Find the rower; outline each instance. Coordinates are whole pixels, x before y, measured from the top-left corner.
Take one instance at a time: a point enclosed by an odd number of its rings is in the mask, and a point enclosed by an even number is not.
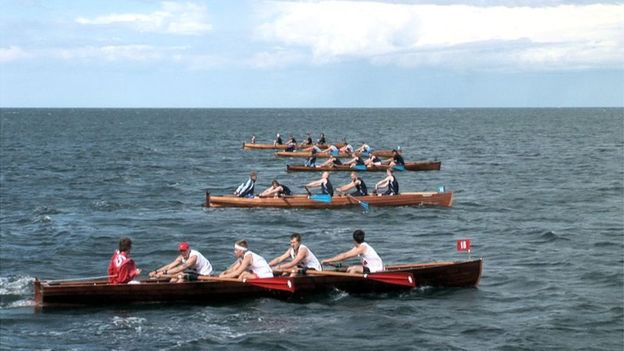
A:
[[[387,164],[392,167],[396,165],[401,166],[405,166],[405,163],[403,157],[402,157],[397,149],[393,149],[392,152],[393,157],[388,159],[382,162],[383,164]]]
[[[313,142],[309,132],[307,133],[306,134],[305,143],[304,141],[303,145],[310,146],[314,143]]]
[[[367,144],[365,143],[360,146],[360,147],[355,150],[355,152],[365,154],[369,154],[372,152],[372,148]]]
[[[380,158],[375,155],[371,153],[368,158],[369,159],[365,160],[365,164],[367,167],[370,166],[381,166],[382,164],[382,162]]]
[[[291,135],[287,141],[285,151],[290,152],[294,152],[297,147],[297,143],[295,138]]]
[[[286,186],[282,184],[281,184],[275,179],[272,180],[272,185],[261,193],[258,197],[281,197],[285,195],[291,195],[292,193],[290,189]]]
[[[339,150],[334,144],[331,145],[325,149],[320,151],[322,153],[328,154],[334,156],[338,156],[340,151]]]
[[[347,273],[373,273],[383,271],[384,269],[383,261],[374,249],[374,248],[364,241],[365,235],[364,231],[358,229],[353,232],[353,238],[355,246],[350,250],[339,254],[331,258],[322,260],[321,263],[324,264],[339,262],[354,257],[359,256],[361,260],[361,265],[352,265],[347,268]]]
[[[320,137],[317,141],[317,144],[325,145],[326,143],[326,139],[324,133],[320,133]]]
[[[350,156],[354,158],[344,163],[350,166],[350,168],[360,169],[361,170],[365,170],[366,166],[365,162],[360,155],[354,154],[356,153],[351,153]]]
[[[109,284],[125,284],[131,282],[135,277],[140,276],[141,270],[137,268],[134,260],[130,258],[130,253],[132,245],[131,239],[127,238],[122,238],[118,244],[118,249],[116,250],[111,258],[108,268],[108,280]]]
[[[211,263],[201,253],[196,250],[192,250],[187,242],[181,242],[178,246],[179,254],[172,262],[154,271],[149,273],[150,278],[155,278],[173,276],[170,281],[180,283],[186,281],[195,281],[202,276],[210,276],[213,269]]]
[[[237,259],[231,266],[219,275],[219,277],[226,278],[236,278],[242,281],[248,279],[267,278],[271,278],[274,276],[271,268],[263,257],[253,252],[248,249],[248,244],[246,240],[238,240],[234,246],[234,254]]]
[[[354,149],[352,145],[344,140],[345,145],[339,149],[340,152],[349,153],[353,153],[354,151]]]
[[[311,153],[310,157],[306,160],[304,165],[307,167],[316,167],[316,162],[317,158],[316,156],[317,152],[315,148],[310,151]],[[314,147],[316,147],[315,145]]]
[[[342,186],[341,186],[336,189],[338,192],[345,193],[349,190],[355,188],[355,191],[350,194],[352,196],[364,196],[368,195],[366,183],[358,176],[357,172],[351,172],[351,182]]]
[[[375,186],[375,193],[377,193],[379,188],[387,187],[387,191],[381,195],[399,195],[399,184],[396,178],[393,173],[394,173],[393,168],[388,168],[386,171],[387,176],[382,180],[378,182]]]
[[[283,141],[280,135],[280,133],[277,133],[276,136],[276,140],[274,140],[274,145],[282,145],[283,143]]]
[[[319,167],[325,167],[327,166],[332,167],[337,165],[341,165],[343,164],[341,160],[340,162],[340,159],[334,156],[330,156],[328,160],[321,164]]]
[[[280,256],[275,258],[268,263],[274,270],[282,272],[288,270],[292,270],[290,276],[296,276],[299,270],[305,273],[306,270],[312,270],[321,271],[322,269],[319,261],[309,248],[301,243],[301,234],[297,233],[290,234],[290,247]],[[281,264],[284,260],[290,257],[291,261],[287,263]]]
[[[254,192],[255,184],[257,177],[257,175],[255,171],[251,171],[253,172],[250,172],[249,179],[245,182],[244,182],[240,185],[239,186],[233,194],[239,197],[249,198],[253,198],[254,196]]]
[[[317,188],[317,187],[321,188],[321,193],[333,196],[334,192],[333,187],[329,179],[330,173],[328,172],[323,172],[322,175],[321,179],[309,183],[304,186],[304,187],[308,193],[310,195],[309,188]]]
[[[256,142],[256,136],[254,135],[252,135],[251,140],[251,144],[255,144]]]

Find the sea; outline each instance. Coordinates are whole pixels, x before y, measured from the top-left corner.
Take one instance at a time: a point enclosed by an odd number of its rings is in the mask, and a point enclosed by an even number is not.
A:
[[[0,114],[0,350],[552,350],[624,350],[624,108],[274,109],[1,109]],[[233,242],[246,238],[252,250],[270,260],[287,250],[290,233],[302,233],[304,243],[321,259],[352,248],[352,232],[359,228],[387,264],[484,259],[483,275],[477,288],[418,288],[405,293],[352,295],[337,291],[297,301],[264,298],[195,304],[109,305],[89,307],[40,309],[34,306],[33,280],[82,278],[106,275],[108,262],[121,237],[133,239],[132,256],[144,274],[176,258],[178,242],[185,241],[208,257],[217,272],[233,263]],[[302,140],[308,132],[316,139],[322,131],[330,142],[367,143],[377,149],[400,148],[406,161],[441,160],[441,171],[397,173],[401,191],[435,191],[441,186],[454,193],[453,207],[352,208],[335,210],[203,208],[205,193],[230,194],[254,171],[258,171],[257,193],[276,179],[302,194],[304,184],[320,177],[320,173],[286,173],[287,163],[303,163],[302,159],[275,158],[270,150],[243,150],[240,145],[255,135],[258,143],[271,143],[277,134]],[[361,175],[369,187],[384,177],[383,173],[372,172]],[[347,171],[330,175],[334,186],[348,183]],[[471,239],[471,253],[457,251],[456,241]]]

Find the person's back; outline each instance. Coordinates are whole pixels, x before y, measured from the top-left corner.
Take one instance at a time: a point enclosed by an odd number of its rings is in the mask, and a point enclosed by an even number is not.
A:
[[[122,238],[119,243],[119,247],[112,256],[108,268],[108,280],[109,284],[125,284],[131,281],[132,279],[140,274],[140,270],[136,266],[135,262],[129,257],[132,243],[129,238]]]

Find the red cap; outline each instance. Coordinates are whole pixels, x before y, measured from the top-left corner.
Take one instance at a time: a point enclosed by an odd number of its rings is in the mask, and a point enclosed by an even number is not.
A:
[[[178,247],[179,251],[187,251],[189,248],[189,244],[186,242],[183,242],[179,243]]]

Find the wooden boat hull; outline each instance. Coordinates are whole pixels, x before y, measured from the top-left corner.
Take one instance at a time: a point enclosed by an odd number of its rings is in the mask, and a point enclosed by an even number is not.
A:
[[[241,282],[221,281],[202,281],[179,283],[174,283],[145,280],[138,284],[111,285],[104,281],[69,281],[58,283],[35,280],[34,285],[35,302],[38,307],[117,304],[175,302],[202,303],[202,304],[236,302],[242,299],[265,297],[288,299],[326,292],[329,290],[338,289],[353,293],[368,293],[408,288],[363,278],[349,276],[317,275],[302,275],[290,278],[295,288],[292,292],[264,288]],[[470,261],[396,265],[387,267],[388,272],[411,272],[418,287],[428,286],[440,288],[477,287],[482,273],[482,259]]]
[[[331,202],[320,201],[309,199],[307,195],[294,195],[275,198],[243,198],[232,195],[220,196],[214,196],[207,192],[204,206],[216,208],[221,207],[241,207],[246,208],[261,207],[284,208],[327,209],[352,207],[356,207],[360,205],[359,201],[367,202],[371,206],[375,207],[400,206],[434,206],[451,207],[453,200],[453,192],[425,192],[403,193],[399,195],[389,196],[380,196],[372,195],[355,197],[343,195],[337,195],[331,198]]]
[[[285,144],[276,145],[272,144],[250,143],[243,142],[242,147],[244,149],[250,150],[253,149],[276,150],[285,150],[288,146]],[[297,149],[302,149],[311,147],[313,145],[303,144],[297,144]],[[326,148],[330,146],[329,144],[316,144],[320,149]],[[334,144],[339,148],[344,146],[346,144]]]
[[[291,157],[306,158],[311,157],[312,153],[308,151],[295,151],[291,152],[283,151],[274,153],[275,156],[280,157]],[[371,153],[379,157],[393,157],[392,150],[375,150]],[[335,156],[339,158],[348,158],[352,157],[350,154],[342,152]],[[327,153],[316,153],[316,158],[328,158],[331,156]]]
[[[342,165],[310,167],[303,165],[287,165],[287,171],[298,172],[306,172],[329,171],[367,171],[371,172],[387,170],[390,166],[386,165],[376,166],[368,166],[365,170],[352,168],[348,165]],[[406,162],[405,165],[404,170],[409,171],[425,171],[440,170],[441,166],[441,161],[418,161],[416,162]]]

